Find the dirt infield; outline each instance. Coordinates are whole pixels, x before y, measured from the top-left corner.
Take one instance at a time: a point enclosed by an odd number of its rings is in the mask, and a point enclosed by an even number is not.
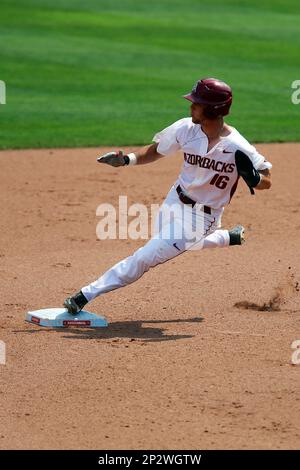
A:
[[[300,277],[300,211],[299,192],[300,170],[300,144],[257,145],[273,164],[273,187],[252,197],[242,181],[235,197],[223,216],[223,227],[230,227],[238,223],[245,224],[247,241],[244,246],[188,253],[152,270],[136,283],[95,300],[89,309],[107,317],[110,323],[106,330],[75,329],[47,330],[24,322],[26,311],[48,307],[59,307],[66,296],[96,278],[108,268],[143,244],[142,240],[99,241],[96,237],[96,207],[104,201],[117,205],[119,194],[129,194],[129,203],[140,202],[148,205],[161,202],[177,175],[181,164],[179,155],[146,166],[117,169],[95,163],[99,149],[0,151],[1,184],[0,188],[1,202],[0,268],[1,272],[0,339],[6,343],[6,365],[0,365],[0,449],[263,449],[297,449],[300,442],[300,365],[291,365],[292,342],[300,338],[300,309],[298,281]]]

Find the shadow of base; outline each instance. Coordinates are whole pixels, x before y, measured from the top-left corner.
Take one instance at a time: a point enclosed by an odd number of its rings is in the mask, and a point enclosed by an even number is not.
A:
[[[143,325],[155,324],[153,325],[163,324],[192,323],[199,323],[205,320],[201,317],[194,317],[196,318],[185,319],[163,320],[145,320],[131,321],[115,322],[109,323],[108,327],[93,329],[87,327],[75,328],[52,328],[38,327],[38,329],[24,330],[18,330],[14,333],[29,333],[31,334],[43,332],[51,332],[62,333],[66,339],[102,339],[127,338],[133,340],[141,340],[149,342],[164,341],[172,341],[182,339],[192,338],[195,335],[165,335],[166,328],[156,326],[152,327],[145,326]]]

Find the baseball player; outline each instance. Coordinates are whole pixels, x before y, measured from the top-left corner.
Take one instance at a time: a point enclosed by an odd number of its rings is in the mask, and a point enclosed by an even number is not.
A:
[[[110,165],[114,167],[148,164],[162,158],[171,158],[174,153],[181,150],[183,154],[183,164],[178,178],[170,190],[158,213],[154,236],[132,255],[117,263],[96,280],[65,300],[64,305],[71,314],[78,314],[86,304],[98,296],[132,283],[138,279],[151,268],[168,261],[188,251],[242,244],[244,240],[244,228],[240,225],[229,231],[221,228],[221,218],[225,207],[230,201],[236,189],[240,176],[244,179],[252,194],[257,190],[269,189],[271,185],[270,170],[272,166],[237,130],[224,122],[224,116],[228,115],[232,102],[232,90],[226,83],[214,78],[206,78],[197,81],[191,92],[183,97],[191,102],[191,117],[179,120],[155,135],[151,144],[127,155],[121,151],[108,153],[98,158],[98,162]],[[175,206],[177,211],[167,210]]]

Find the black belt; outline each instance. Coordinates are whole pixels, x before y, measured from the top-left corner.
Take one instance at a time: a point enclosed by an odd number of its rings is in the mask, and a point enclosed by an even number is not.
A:
[[[180,185],[179,184],[176,188],[177,193],[179,198],[182,203],[190,205],[193,207],[198,203],[186,195],[185,195]],[[211,209],[209,206],[203,205],[202,209],[205,213],[210,214],[211,214]]]

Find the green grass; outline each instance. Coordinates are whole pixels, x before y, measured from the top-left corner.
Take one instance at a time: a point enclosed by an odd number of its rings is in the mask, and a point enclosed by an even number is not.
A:
[[[300,141],[299,125],[300,107],[291,103],[292,82],[300,77],[300,9],[298,0],[227,0],[152,0],[1,0],[0,31],[0,79],[7,83],[7,105],[0,105],[0,148],[60,147],[141,144],[150,142],[154,133],[177,119],[189,115],[189,104],[180,96],[190,90],[196,79],[205,76],[217,76],[232,85],[234,92],[234,104],[228,122],[238,128],[250,141]]]

